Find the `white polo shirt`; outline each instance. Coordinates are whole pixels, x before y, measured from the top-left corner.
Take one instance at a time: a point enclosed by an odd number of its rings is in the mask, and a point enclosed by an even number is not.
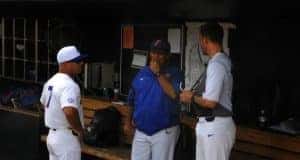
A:
[[[71,127],[63,111],[63,107],[70,106],[76,108],[78,111],[82,125],[83,125],[83,113],[82,108],[80,104],[80,89],[76,82],[68,75],[63,73],[57,73],[47,81],[44,85],[40,101],[44,106],[45,108],[45,125],[50,128],[60,129],[61,128],[69,128]]]
[[[209,60],[207,68],[207,76],[205,90],[203,94],[203,98],[214,101],[218,102],[231,111],[232,111],[232,104],[231,99],[233,83],[233,80],[231,72],[231,62],[228,56],[222,53],[218,53],[215,55]]]

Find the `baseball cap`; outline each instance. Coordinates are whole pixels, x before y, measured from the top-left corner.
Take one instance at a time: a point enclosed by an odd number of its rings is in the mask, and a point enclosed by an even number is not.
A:
[[[168,41],[160,39],[156,40],[154,40],[151,44],[150,48],[150,52],[156,52],[165,54],[169,54],[170,52],[170,45]]]
[[[74,46],[67,46],[62,48],[58,51],[57,56],[57,62],[60,64],[66,62],[78,62],[82,61],[87,58],[87,55],[85,54],[80,54],[80,53],[76,47]]]

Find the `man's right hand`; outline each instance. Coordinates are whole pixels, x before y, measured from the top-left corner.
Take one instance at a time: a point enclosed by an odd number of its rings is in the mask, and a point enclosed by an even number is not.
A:
[[[160,67],[161,69],[159,62],[157,61],[151,61],[150,64],[150,68],[154,74],[159,74],[160,72]]]
[[[180,97],[180,102],[186,103],[189,104],[191,103],[192,99],[194,93],[191,91],[187,90],[183,90],[182,92],[181,90]]]
[[[80,143],[82,144],[83,142],[84,135],[84,131],[77,131],[73,130],[73,132],[75,132],[77,137],[78,137]]]

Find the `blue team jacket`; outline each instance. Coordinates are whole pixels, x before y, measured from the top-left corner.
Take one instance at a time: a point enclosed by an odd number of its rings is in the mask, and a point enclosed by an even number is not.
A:
[[[129,92],[128,99],[128,104],[134,107],[133,115],[133,119],[135,123],[137,129],[143,132],[148,135],[152,135],[157,132],[161,130],[175,125],[179,123],[179,114],[180,106],[178,101],[173,100],[166,95],[160,85],[157,78],[147,65],[139,71],[133,80],[131,88]],[[179,86],[183,79],[183,74],[177,69],[173,67],[170,67],[165,70],[165,72],[170,78],[173,86],[178,93],[179,91]]]

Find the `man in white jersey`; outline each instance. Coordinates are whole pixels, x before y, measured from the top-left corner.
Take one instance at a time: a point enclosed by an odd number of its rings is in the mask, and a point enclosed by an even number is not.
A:
[[[200,27],[200,34],[199,43],[204,54],[208,55],[210,59],[207,68],[205,78],[204,77],[205,84],[203,92],[199,94],[199,93],[191,91],[182,91],[180,98],[181,102],[196,104],[195,106],[202,109],[202,116],[199,116],[198,122],[196,126],[196,160],[228,160],[235,140],[235,136],[236,128],[232,118],[232,107],[231,98],[233,81],[231,73],[231,62],[228,56],[222,52],[223,28],[217,23],[206,23]]]
[[[43,105],[45,109],[45,124],[49,129],[47,140],[47,146],[49,153],[49,160],[81,160],[81,151],[80,142],[82,138],[83,134],[83,115],[82,108],[80,104],[80,89],[77,83],[73,79],[74,76],[81,73],[82,69],[83,61],[86,57],[86,55],[81,55],[75,46],[66,46],[59,50],[57,54],[57,61],[59,65],[59,71],[48,80],[44,85],[40,100]]]

